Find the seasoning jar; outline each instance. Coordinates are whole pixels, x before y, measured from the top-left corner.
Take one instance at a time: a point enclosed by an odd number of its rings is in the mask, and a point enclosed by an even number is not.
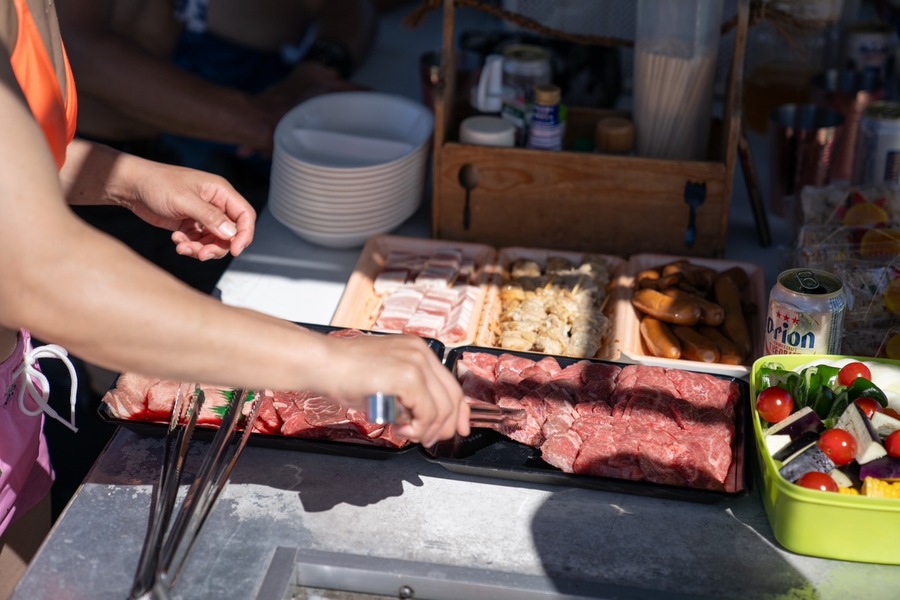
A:
[[[532,149],[553,150],[562,150],[563,124],[560,117],[561,90],[558,86],[551,84],[534,86],[534,101],[531,121],[529,126],[527,147]]]
[[[460,125],[460,143],[487,146],[510,147],[515,146],[515,128],[513,124],[499,116],[477,115],[465,118]]]
[[[552,77],[550,55],[547,50],[539,46],[528,44],[515,44],[506,47],[503,51],[503,85],[510,88],[513,97],[519,99],[528,105],[534,100],[533,91],[536,86],[551,83]]]
[[[595,128],[594,150],[599,153],[608,154],[626,155],[632,152],[634,140],[634,125],[628,118],[609,116],[599,120]]]

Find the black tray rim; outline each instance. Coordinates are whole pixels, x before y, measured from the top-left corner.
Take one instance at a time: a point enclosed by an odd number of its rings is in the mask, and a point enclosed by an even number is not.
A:
[[[749,495],[752,491],[753,473],[753,437],[747,433],[750,415],[749,384],[745,379],[729,375],[682,369],[736,383],[740,392],[735,414],[735,437],[733,442],[734,468],[735,476],[740,475],[739,488],[732,492],[673,486],[659,483],[566,473],[550,465],[545,469],[511,466],[485,465],[477,461],[435,455],[436,447],[419,446],[419,451],[430,461],[440,465],[451,472],[526,483],[571,487],[707,504],[712,504]],[[444,365],[453,372],[457,362],[466,351],[499,355],[508,354],[536,360],[548,357],[554,358],[564,367],[583,360],[622,367],[629,366],[652,366],[638,363],[591,358],[578,358],[471,345],[449,348],[444,359]],[[497,441],[519,443],[491,430],[474,430],[473,435],[485,435],[497,437]]]
[[[335,441],[331,440],[277,435],[254,432],[249,436],[247,444],[251,446],[326,454],[345,457],[384,460],[415,450],[421,446],[417,443],[409,443],[399,448],[367,443],[362,440]],[[160,437],[166,435],[167,423],[124,419],[113,415],[105,401],[101,400],[98,405],[97,412],[101,420],[109,424],[123,427],[141,435],[152,437]],[[298,322],[293,323],[298,326],[322,333],[349,330],[375,335],[397,335],[389,333],[354,328]],[[211,441],[217,428],[198,425],[194,434],[194,440]],[[440,341],[433,338],[423,338],[430,348],[443,363],[446,346]],[[117,376],[109,389],[114,389],[118,380]]]

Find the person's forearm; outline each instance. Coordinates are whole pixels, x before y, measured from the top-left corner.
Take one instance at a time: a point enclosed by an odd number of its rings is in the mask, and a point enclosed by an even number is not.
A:
[[[268,116],[254,105],[251,97],[242,92],[206,81],[144,51],[128,40],[110,32],[90,35],[69,30],[65,40],[80,94],[89,95],[117,108],[120,112],[160,130],[182,135],[260,148],[271,144],[272,125]]]
[[[117,371],[128,370],[178,379],[199,379],[222,385],[295,388],[310,384],[315,377],[306,361],[322,361],[325,343],[311,334],[308,341],[292,324],[247,311],[228,307],[192,289],[137,256],[118,241],[87,226],[64,207],[52,159],[39,130],[18,97],[0,85],[0,108],[4,115],[0,160],[10,175],[0,179],[0,255],[5,256],[0,288],[0,325],[13,329],[24,327],[43,340],[63,345],[71,352],[95,364]]]

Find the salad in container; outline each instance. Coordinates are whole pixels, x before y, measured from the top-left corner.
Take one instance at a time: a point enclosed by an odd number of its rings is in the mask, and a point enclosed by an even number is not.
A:
[[[900,565],[900,552],[886,531],[900,531],[900,360],[828,355],[767,355],[755,361],[751,374],[752,419],[763,483],[762,497],[776,540],[788,550],[807,555],[853,561]]]

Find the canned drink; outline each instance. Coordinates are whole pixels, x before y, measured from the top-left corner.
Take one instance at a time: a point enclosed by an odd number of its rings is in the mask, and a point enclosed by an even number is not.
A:
[[[780,273],[770,293],[765,334],[765,354],[840,354],[846,305],[842,281],[838,277],[823,271],[805,268],[793,268]]]
[[[853,183],[859,185],[885,185],[892,188],[900,188],[900,102],[880,101],[871,104],[866,110],[859,124],[854,170]]]

